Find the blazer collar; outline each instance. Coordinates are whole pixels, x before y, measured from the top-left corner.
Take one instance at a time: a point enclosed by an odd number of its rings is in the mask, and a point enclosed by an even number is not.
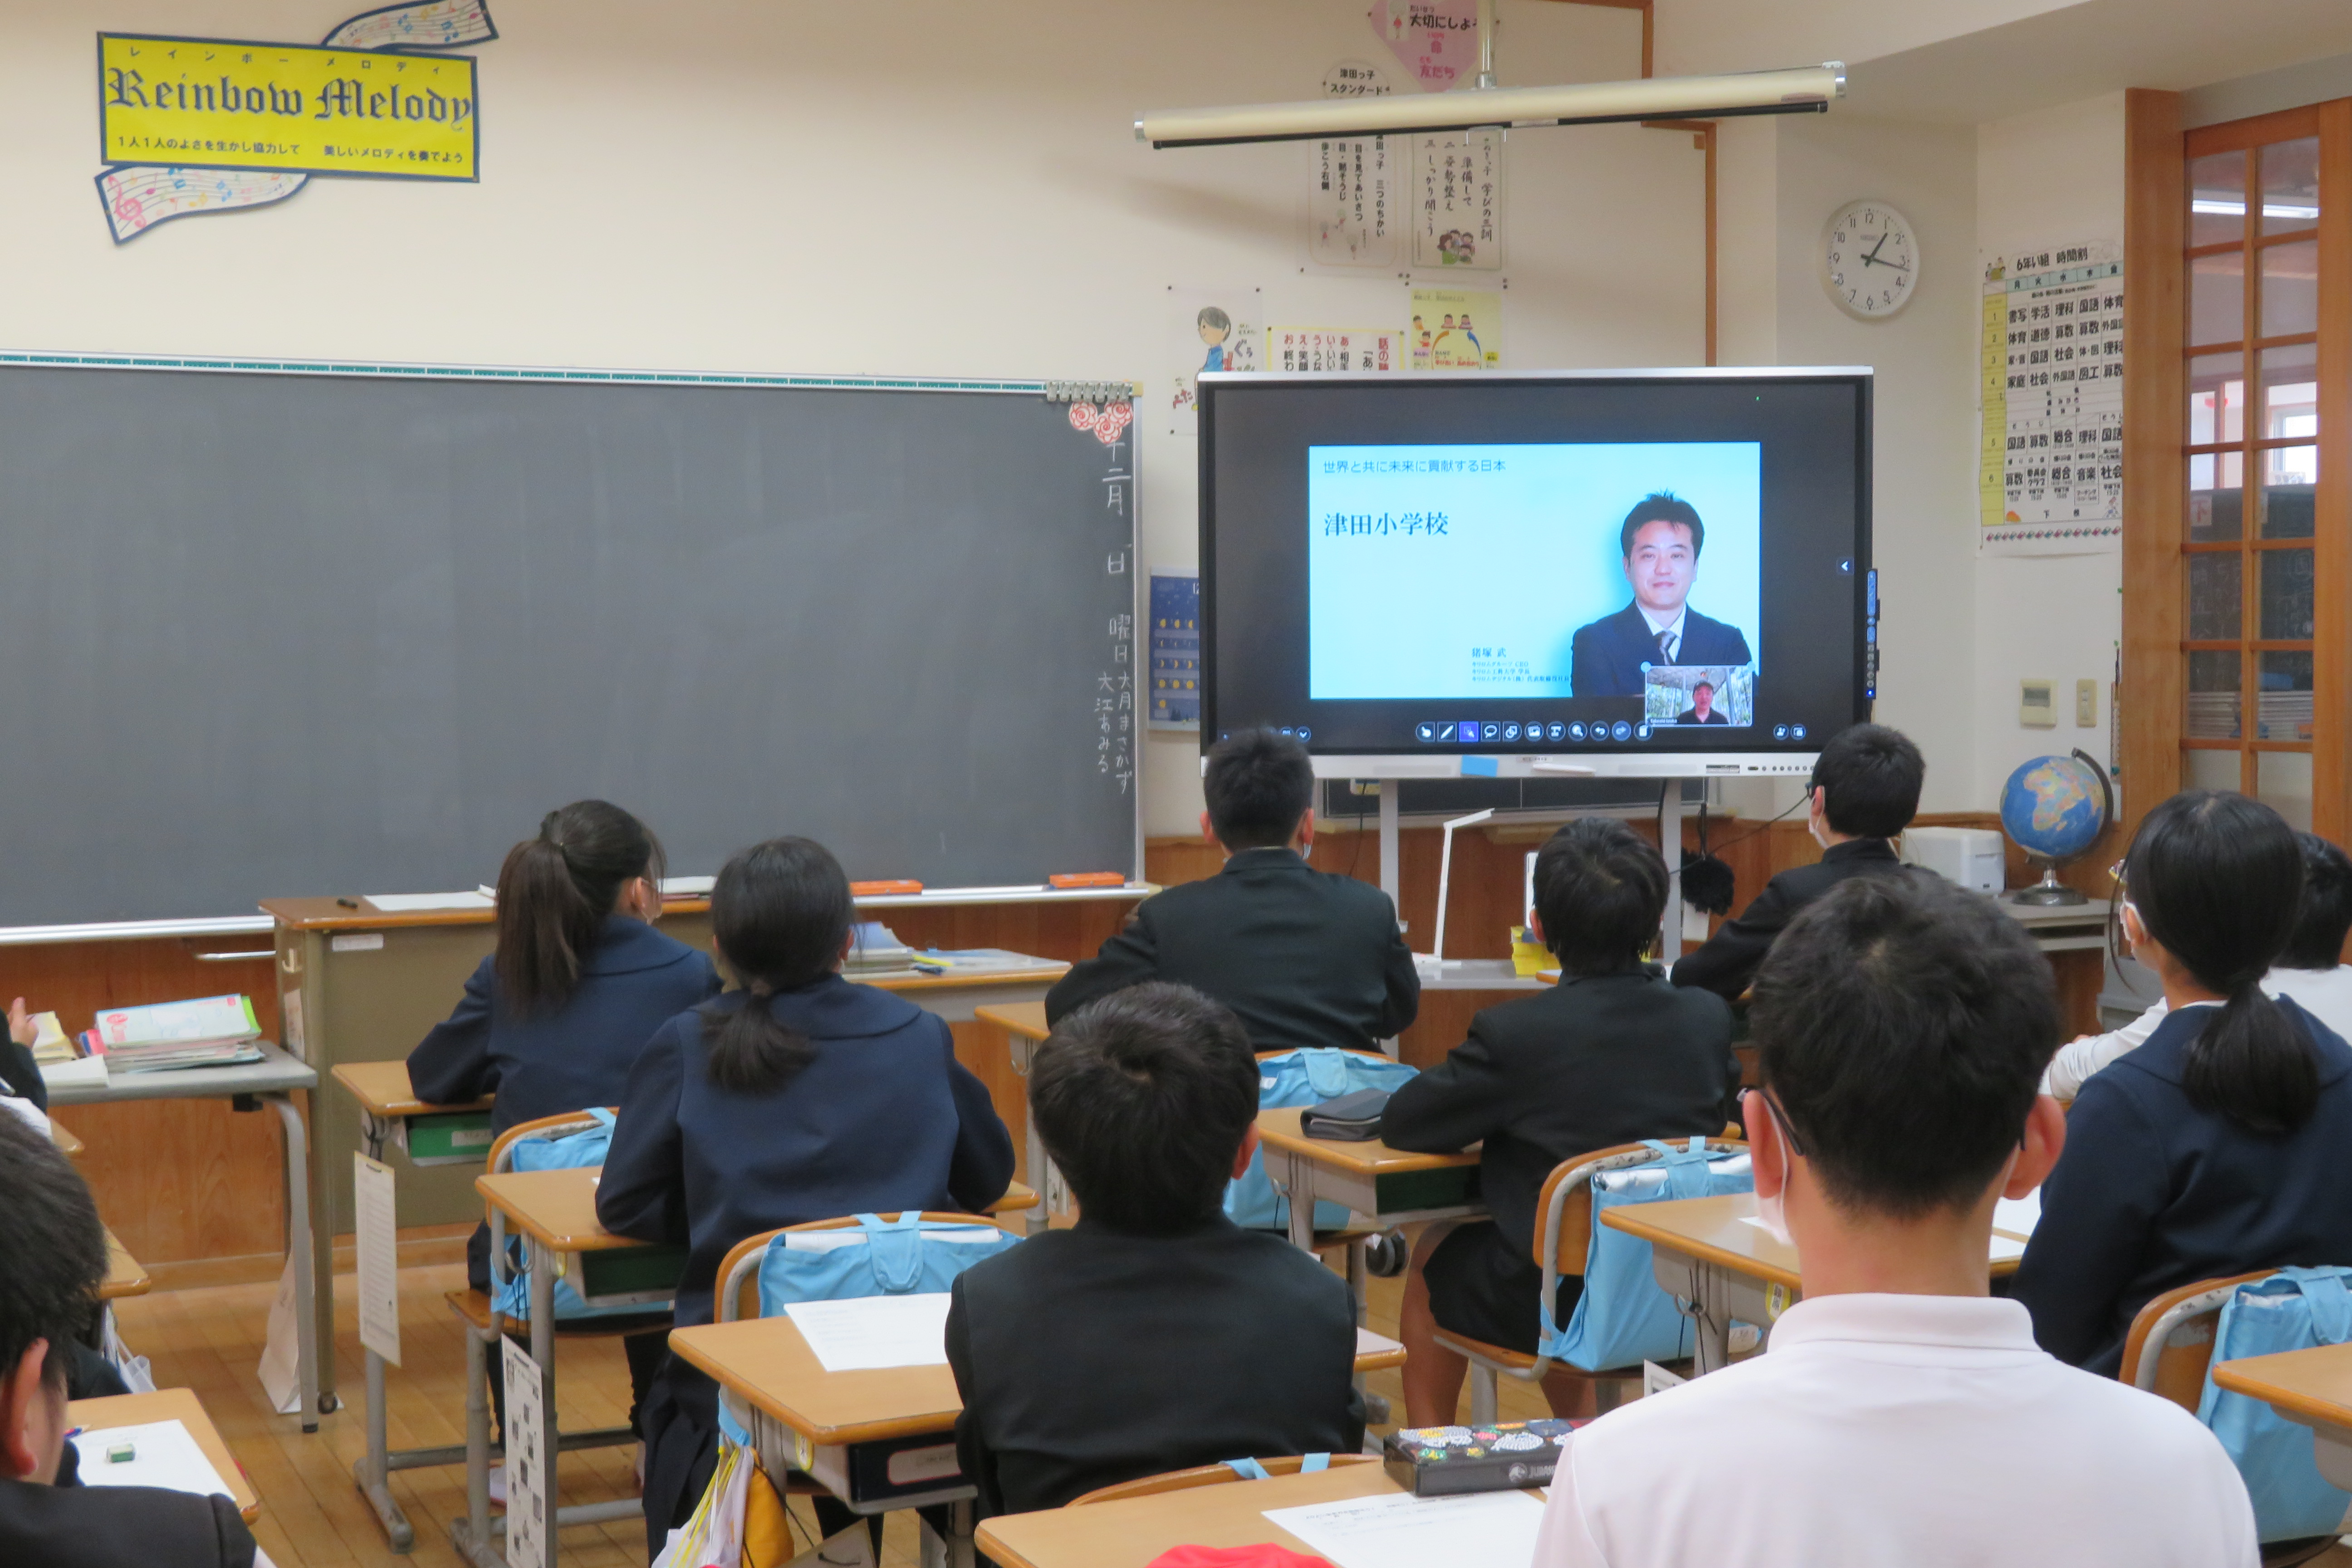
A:
[[[1897,862],[1899,858],[1887,839],[1864,837],[1851,839],[1829,847],[1822,853],[1822,863],[1864,860]]]
[[[581,963],[584,973],[610,975],[660,968],[676,963],[694,949],[664,935],[644,921],[627,916],[607,915],[594,948]]]
[[[1220,875],[1266,869],[1308,869],[1307,860],[1286,846],[1272,846],[1246,849],[1231,854],[1221,869]]]
[[[810,984],[777,994],[769,1003],[776,1019],[815,1038],[865,1037],[891,1034],[920,1017],[922,1009],[892,993],[847,981],[837,973],[831,973]]]
[[[2149,1037],[2137,1048],[2118,1058],[2109,1066],[2129,1065],[2176,1086],[2183,1082],[2188,1049],[2212,1017],[2213,1005],[2193,1005],[2168,1012]],[[2333,1084],[2352,1070],[2352,1053],[2329,1049],[2321,1040],[2325,1031],[2290,996],[2274,997],[2276,1005],[2315,1042],[2318,1061],[2318,1078],[2322,1085]]]

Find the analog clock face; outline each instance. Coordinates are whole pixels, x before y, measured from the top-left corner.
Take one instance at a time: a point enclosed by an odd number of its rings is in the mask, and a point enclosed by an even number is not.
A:
[[[1904,216],[1883,201],[1856,201],[1833,214],[1824,229],[1822,243],[1822,279],[1832,300],[1852,315],[1864,320],[1884,319],[1902,310],[1916,290],[1920,263],[1914,227]]]

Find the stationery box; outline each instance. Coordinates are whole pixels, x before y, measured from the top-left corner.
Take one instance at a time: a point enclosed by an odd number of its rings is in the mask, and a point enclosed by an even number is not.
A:
[[[1561,1447],[1582,1420],[1544,1418],[1531,1421],[1397,1430],[1385,1440],[1383,1458],[1387,1474],[1414,1496],[1430,1497],[1545,1486],[1551,1480]]]

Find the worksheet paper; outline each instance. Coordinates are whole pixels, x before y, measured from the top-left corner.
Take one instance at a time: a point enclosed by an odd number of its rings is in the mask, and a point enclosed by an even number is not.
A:
[[[478,891],[398,895],[366,895],[364,900],[380,912],[396,913],[451,910],[485,910],[494,908],[494,900]]]
[[[944,1324],[951,1296],[940,1292],[795,1303],[785,1309],[814,1352],[828,1373],[945,1364]]]
[[[551,1480],[545,1471],[553,1459],[544,1425],[542,1373],[539,1365],[513,1338],[501,1339],[506,1406],[504,1415],[507,1540],[506,1559],[509,1568],[552,1568],[552,1542],[544,1535],[546,1490]]]
[[[182,1422],[175,1419],[152,1424],[96,1429],[75,1436],[79,1479],[84,1486],[134,1486],[160,1488],[196,1494],[233,1495]],[[128,1462],[110,1463],[107,1450],[127,1442],[133,1446],[137,1456]]]
[[[361,1343],[392,1365],[401,1365],[394,1175],[390,1167],[354,1151],[354,1199],[359,1329]]]
[[[1266,1521],[1302,1541],[1339,1568],[1425,1568],[1439,1563],[1514,1564],[1530,1562],[1544,1506],[1528,1493],[1516,1490],[1425,1500],[1398,1493],[1265,1511]]]

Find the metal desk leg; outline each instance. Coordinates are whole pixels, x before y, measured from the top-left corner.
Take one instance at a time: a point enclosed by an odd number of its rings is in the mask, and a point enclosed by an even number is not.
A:
[[[1035,1123],[1033,1110],[1024,1114],[1024,1171],[1026,1182],[1038,1194],[1038,1203],[1023,1215],[1024,1234],[1034,1237],[1050,1228],[1054,1184],[1049,1177],[1050,1163]],[[1035,1043],[1006,1028],[1005,1034],[1009,1063],[1015,1074],[1026,1082]]]
[[[404,1555],[414,1548],[414,1530],[389,1492],[384,1362],[372,1348],[366,1352],[366,1401],[368,1451],[353,1467],[353,1479],[375,1512],[392,1552]],[[473,1351],[470,1332],[465,1338],[478,1369],[478,1351]]]
[[[935,1533],[928,1521],[919,1518],[919,1560],[923,1568],[975,1568],[975,1502],[970,1499],[961,1499],[946,1505],[950,1511],[950,1530],[944,1540]]]
[[[1654,1244],[1653,1274],[1660,1287],[1683,1304],[1694,1325],[1694,1376],[1727,1366],[1734,1279],[1728,1271],[1686,1256],[1670,1253]]]
[[[304,1286],[311,1347],[322,1352],[312,1363],[314,1385],[306,1391],[306,1412],[331,1413],[341,1406],[335,1394],[336,1373],[334,1358],[335,1327],[331,1217],[333,1211],[327,1173],[314,1149],[308,1149],[299,1173],[289,1164],[289,1190],[298,1178],[305,1183],[308,1214],[326,1222],[311,1226],[308,1249],[310,1259],[310,1283]],[[299,1113],[285,1096],[278,1096],[284,1102],[283,1112],[299,1121]]]
[[[452,1521],[451,1535],[462,1556],[470,1563],[504,1565],[500,1560],[489,1555],[490,1528],[488,1489],[490,1404],[486,1367],[487,1347],[499,1343],[499,1317],[493,1311],[489,1335],[478,1334],[468,1323],[462,1336],[467,1359],[467,1440],[466,1448],[467,1513],[465,1520]]]
[[[326,1331],[331,1337],[331,1295],[322,1290],[322,1272],[317,1242],[323,1240],[312,1225],[313,1170],[309,1155],[307,1131],[299,1110],[286,1093],[259,1095],[279,1113],[285,1135],[289,1251],[296,1260],[298,1336],[298,1366],[303,1432],[315,1433],[320,1415],[335,1408],[331,1375],[322,1364],[319,1304],[324,1296],[328,1317]]]
[[[534,1457],[541,1479],[543,1563],[529,1568],[556,1568],[559,1510],[556,1460],[559,1436],[555,1399],[554,1358],[555,1350],[553,1290],[558,1259],[551,1250],[533,1238],[530,1247],[531,1275],[530,1283],[531,1357],[538,1366],[541,1408],[539,1432],[541,1451]],[[512,1433],[505,1433],[510,1466],[513,1458]],[[509,1472],[509,1508],[514,1503]]]
[[[1286,1155],[1287,1167],[1288,1235],[1292,1244],[1312,1256],[1319,1256],[1315,1246],[1314,1219],[1317,1206],[1313,1162],[1303,1154],[1292,1152]]]

